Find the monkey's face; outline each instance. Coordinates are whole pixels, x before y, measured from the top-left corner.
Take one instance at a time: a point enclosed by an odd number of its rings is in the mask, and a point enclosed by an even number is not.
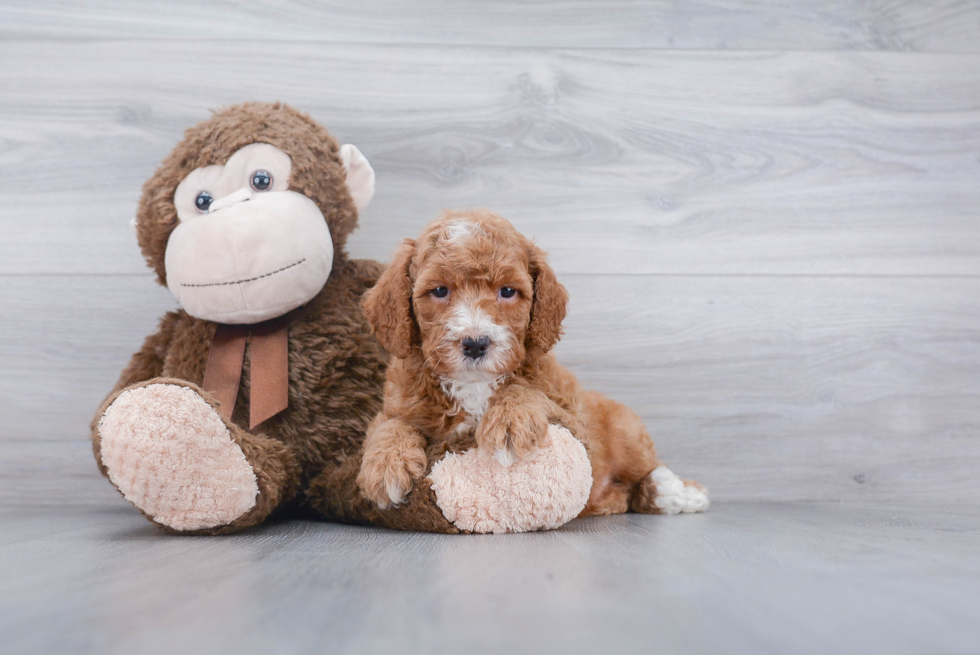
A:
[[[173,198],[179,222],[168,238],[165,255],[168,288],[191,316],[223,323],[256,323],[279,316],[311,300],[322,288],[330,274],[335,250],[327,223],[318,205],[301,193],[288,190],[292,166],[291,157],[272,144],[256,143],[238,149],[224,164],[195,169],[179,183]],[[367,162],[353,146],[345,146],[341,153],[350,179],[352,158],[362,176]]]

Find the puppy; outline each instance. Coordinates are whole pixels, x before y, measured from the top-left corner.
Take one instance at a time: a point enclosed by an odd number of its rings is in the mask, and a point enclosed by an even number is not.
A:
[[[570,372],[558,364],[551,350],[560,337],[568,296],[540,250],[505,219],[487,211],[447,212],[428,226],[417,240],[405,240],[376,285],[363,298],[363,309],[376,337],[392,356],[387,375],[383,408],[368,428],[358,483],[364,496],[383,509],[401,503],[427,467],[426,447],[438,441],[457,451],[475,446],[496,456],[503,466],[532,454],[551,423],[563,425],[585,445],[593,470],[593,487],[582,516],[633,512],[670,513],[703,511],[709,505],[705,489],[695,482],[681,480],[659,462],[653,443],[640,418],[628,408],[595,392],[584,390]]]

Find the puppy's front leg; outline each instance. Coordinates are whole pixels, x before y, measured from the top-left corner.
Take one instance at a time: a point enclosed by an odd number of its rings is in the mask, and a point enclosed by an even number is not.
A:
[[[557,406],[541,391],[520,384],[510,384],[498,389],[490,399],[488,409],[475,429],[475,437],[478,447],[482,450],[494,454],[501,464],[508,466],[518,458],[525,457],[535,450],[541,438],[547,433],[549,418],[556,413]]]
[[[422,476],[426,470],[427,460],[425,451],[426,441],[421,433],[404,421],[379,414],[368,427],[363,448],[364,452],[357,482],[362,494],[383,509],[402,503],[413,486],[413,480]]]

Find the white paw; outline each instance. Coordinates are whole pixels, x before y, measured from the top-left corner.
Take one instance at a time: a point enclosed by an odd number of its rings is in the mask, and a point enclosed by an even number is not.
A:
[[[127,499],[157,522],[177,530],[196,530],[228,524],[241,516],[255,505],[258,489],[255,473],[217,413],[192,389],[172,384],[151,384],[123,392],[106,410],[99,423],[102,459],[111,480]]]
[[[680,478],[665,466],[660,466],[649,474],[651,479],[655,483],[657,492],[654,501],[654,505],[669,515],[681,513],[688,513],[703,512],[709,507],[710,503],[707,493],[693,486],[686,486]]]

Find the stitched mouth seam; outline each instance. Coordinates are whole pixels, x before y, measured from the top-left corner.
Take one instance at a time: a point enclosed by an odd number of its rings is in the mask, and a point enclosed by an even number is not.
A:
[[[277,270],[255,277],[235,281],[215,283],[199,284],[181,284],[182,287],[210,287],[234,285],[250,282],[271,276],[279,273],[299,265],[305,262],[307,258],[303,258],[295,263],[285,266]]]

